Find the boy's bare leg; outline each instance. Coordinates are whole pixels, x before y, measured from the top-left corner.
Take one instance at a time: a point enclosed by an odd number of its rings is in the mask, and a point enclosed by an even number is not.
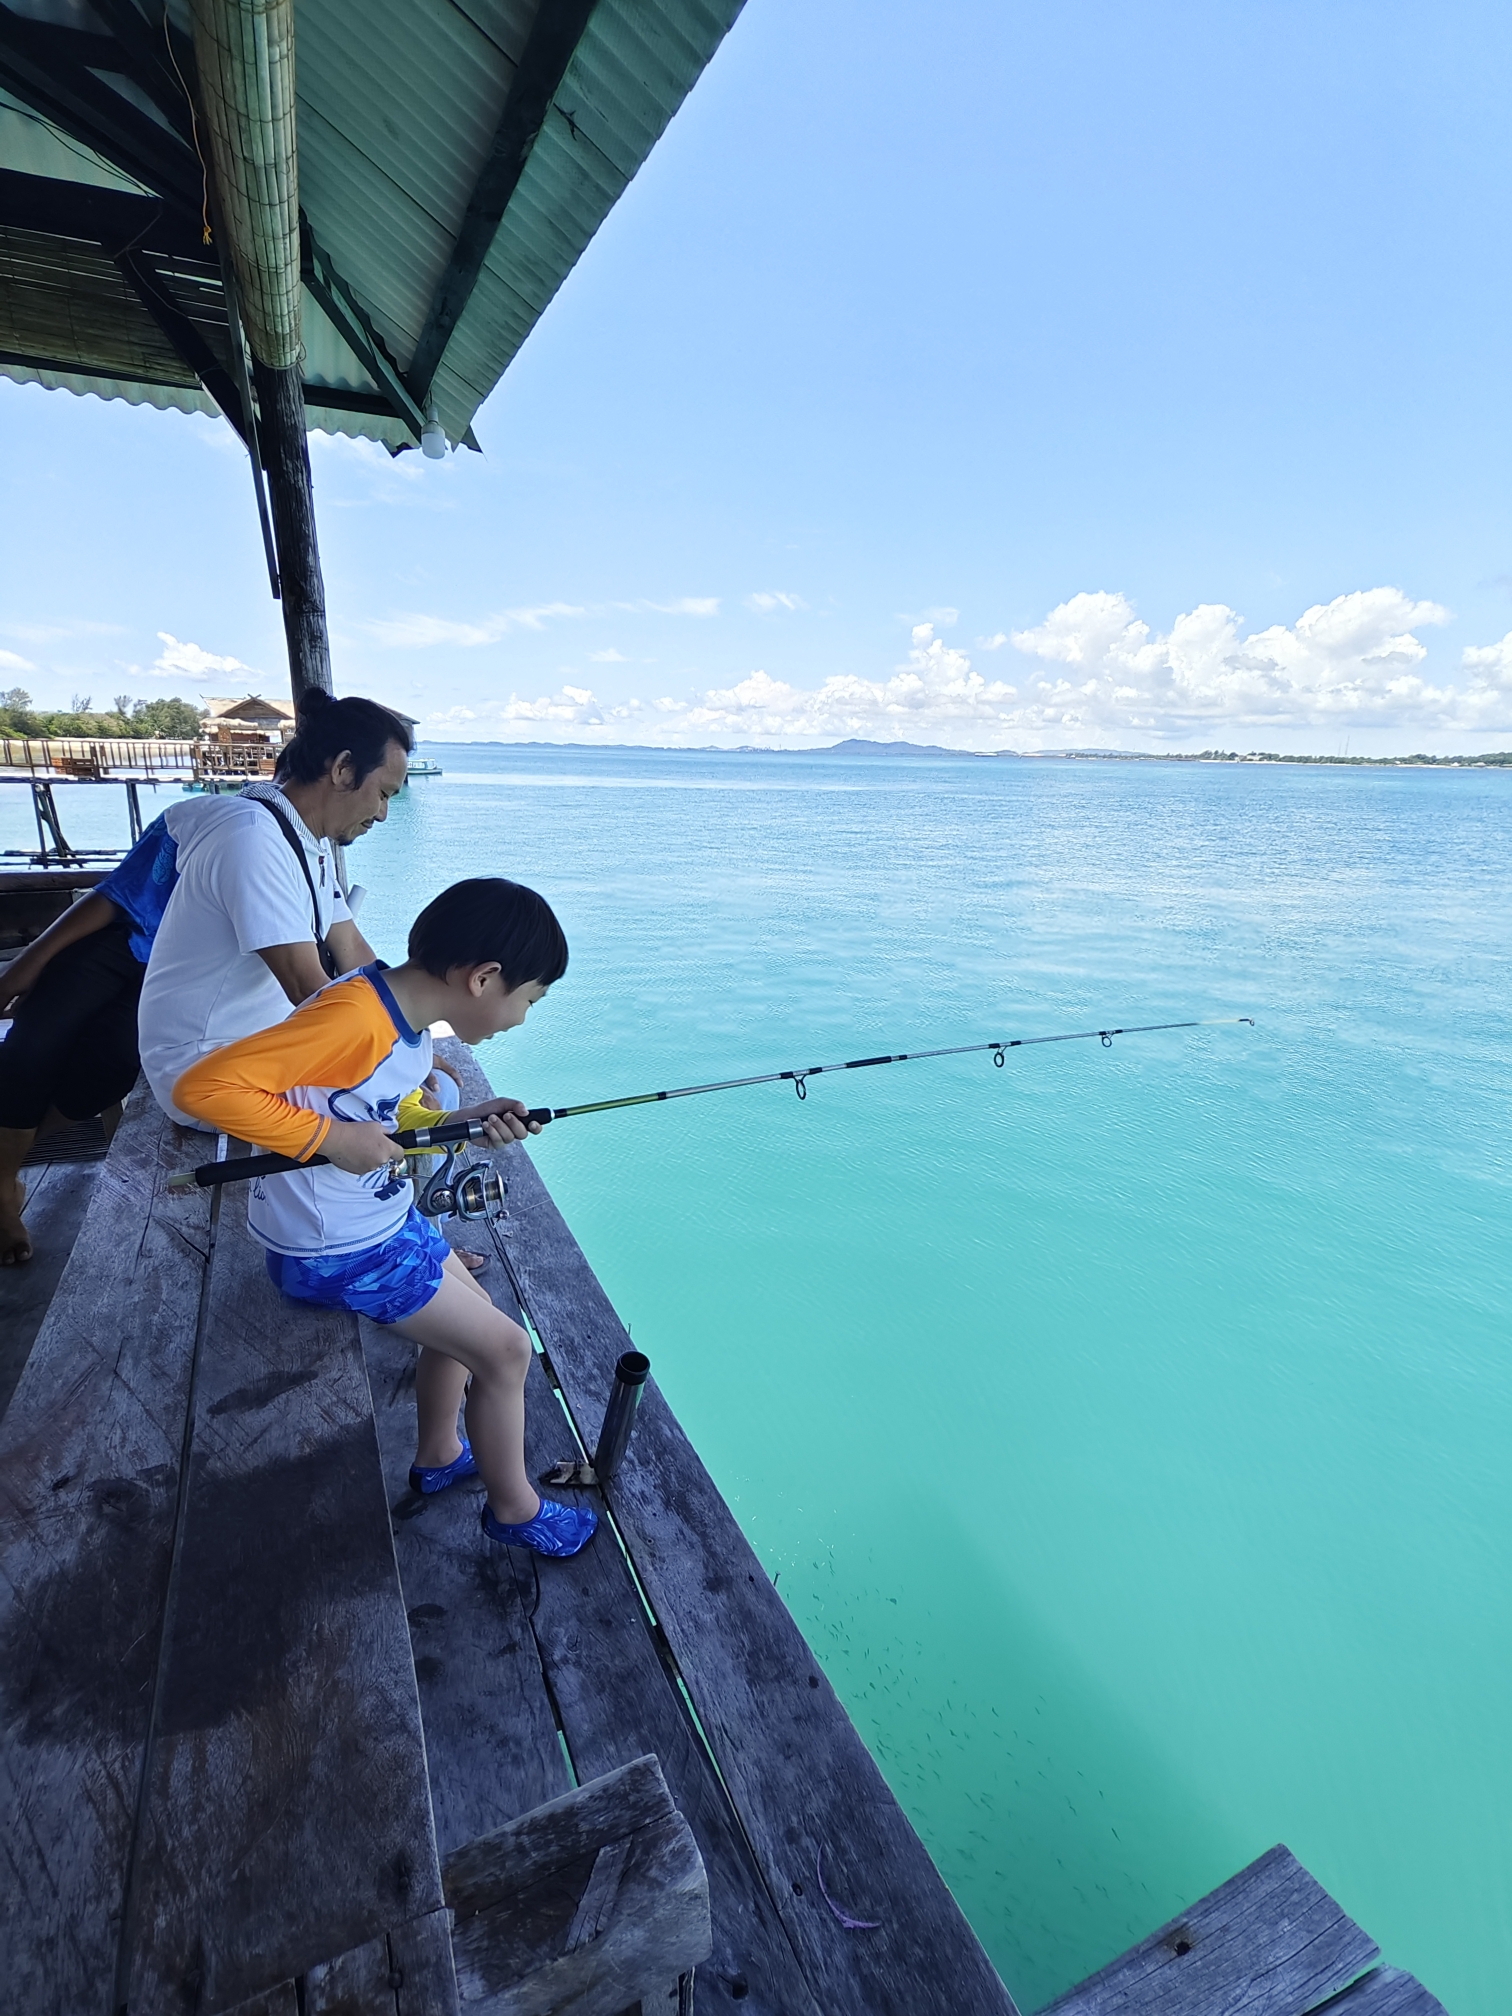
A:
[[[424,1468],[442,1468],[454,1461],[461,1451],[457,1423],[469,1374],[466,1365],[435,1351],[421,1349],[416,1369],[418,1428],[416,1464]],[[460,1268],[455,1268],[455,1275],[465,1287],[493,1306],[485,1290]],[[444,1264],[447,1275],[452,1274],[457,1256],[454,1252]]]
[[[21,1166],[35,1139],[36,1130],[29,1128],[0,1128],[0,1266],[22,1265],[32,1257],[32,1242],[23,1221],[26,1192],[20,1173]]]
[[[416,1393],[418,1420],[416,1464],[423,1468],[443,1468],[455,1460],[460,1453],[458,1422],[468,1375],[466,1366],[433,1350],[421,1349],[416,1367]]]
[[[524,1455],[524,1383],[533,1351],[525,1331],[491,1304],[449,1257],[438,1292],[425,1307],[393,1327],[422,1346],[425,1355],[447,1357],[472,1378],[466,1413],[468,1435],[495,1519],[506,1524],[524,1524],[536,1515],[541,1502],[526,1473]],[[460,1398],[461,1379],[451,1389]]]

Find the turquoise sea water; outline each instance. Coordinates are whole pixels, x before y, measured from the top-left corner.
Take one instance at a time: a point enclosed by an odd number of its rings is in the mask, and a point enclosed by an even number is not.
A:
[[[559,1124],[532,1151],[605,1285],[1019,2002],[1030,2011],[1280,1839],[1458,2016],[1502,2016],[1512,1955],[1512,1781],[1508,1266],[1512,777],[1491,773],[634,754],[437,747],[446,776],[414,785],[351,860],[372,893],[364,928],[390,958],[418,904],[463,872],[509,872],[543,889],[567,924],[573,965],[524,1030],[482,1053],[496,1087],[547,1104],[896,1049],[1196,1015],[1251,1013],[1258,1025],[939,1063],[747,1092]]]

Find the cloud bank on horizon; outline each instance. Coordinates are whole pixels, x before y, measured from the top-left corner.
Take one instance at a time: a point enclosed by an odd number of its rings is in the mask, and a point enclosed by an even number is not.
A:
[[[837,674],[812,687],[797,686],[755,669],[731,686],[709,688],[690,697],[602,699],[583,683],[564,683],[555,693],[439,710],[424,721],[431,733],[554,739],[672,744],[747,743],[799,746],[848,737],[945,743],[975,749],[1085,745],[1227,743],[1266,730],[1397,730],[1413,736],[1512,734],[1512,631],[1495,644],[1466,648],[1452,677],[1427,672],[1428,647],[1416,633],[1451,620],[1448,609],[1389,586],[1344,594],[1305,610],[1295,622],[1244,635],[1244,618],[1223,604],[1201,604],[1156,633],[1122,593],[1083,592],[1058,605],[1037,626],[980,640],[986,652],[1010,647],[1015,656],[991,679],[975,668],[968,653],[935,634],[956,612],[939,610],[912,626],[908,656],[884,679]]]

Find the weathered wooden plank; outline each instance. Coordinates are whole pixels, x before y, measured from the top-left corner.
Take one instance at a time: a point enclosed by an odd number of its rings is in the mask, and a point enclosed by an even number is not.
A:
[[[302,1979],[303,2016],[458,2016],[455,1972],[452,1959],[450,1911],[443,1907],[311,1968]]]
[[[1329,2005],[1327,2016],[1448,2016],[1443,2006],[1435,1996],[1410,1974],[1391,1966],[1381,1966],[1366,1975]]]
[[[820,2006],[834,2015],[911,2016],[920,2008],[946,2003],[955,2012],[1010,2013],[1012,2001],[653,1380],[646,1388],[631,1448],[612,1490],[615,1515],[795,1949]],[[502,1151],[514,1227],[507,1248],[514,1279],[586,1442],[593,1440],[627,1334],[522,1148]],[[825,1885],[849,1917],[875,1922],[872,1930],[851,1929],[823,1895]]]
[[[448,1898],[456,1914],[454,1939],[461,2010],[470,2016],[543,2016],[569,2009],[577,2016],[617,2016],[644,1996],[656,1997],[707,1955],[711,1944],[708,1885],[691,1831],[675,1809],[656,1760],[646,1756],[555,1801],[449,1858],[445,1873]]]
[[[120,1916],[153,1695],[197,1322],[211,1229],[211,1198],[164,1201],[165,1178],[186,1159],[171,1126],[139,1085],[96,1177],[90,1207],[0,1430],[0,1807],[7,1815],[0,1865],[0,1972],[8,2002],[43,2016],[112,2012]]]
[[[78,1164],[44,1164],[26,1170],[27,1201],[25,1219],[34,1247],[33,1259],[22,1266],[0,1268],[0,1415],[8,1404],[56,1292],[86,1212],[100,1164],[93,1162]]]
[[[720,1778],[673,1678],[612,1529],[606,1527],[584,1553],[562,1564],[513,1552],[506,1566],[517,1578],[568,1750],[578,1776],[587,1780],[611,1771],[649,1750],[657,1755],[676,1805],[693,1830],[709,1878],[714,1944],[712,1959],[698,1970],[702,2001],[747,2003],[752,2012],[784,2011],[786,2016],[818,2016],[804,1974]],[[568,1419],[538,1360],[528,1375],[526,1421],[527,1466],[533,1476],[577,1449]],[[467,1049],[449,1040],[438,1049],[471,1103],[490,1096],[490,1087]],[[483,1276],[496,1302],[517,1314],[518,1304],[498,1263]],[[505,1224],[507,1254],[517,1231],[514,1217]],[[603,1510],[599,1493],[574,1494]],[[481,1229],[469,1227],[466,1243],[481,1244]]]
[[[126,1946],[132,2007],[219,2009],[286,1977],[295,1977],[442,1905],[414,1671],[384,1496],[367,1376],[353,1317],[284,1303],[268,1281],[262,1253],[245,1233],[245,1193],[226,1194],[212,1268],[195,1401],[192,1450]]]
[[[444,1908],[391,1929],[388,1939],[397,2001],[396,2016],[457,2016],[457,1995],[451,1943],[452,1915]]]
[[[223,2012],[223,2016],[300,2016],[296,1984],[290,1979],[235,2005],[233,2009]]]
[[[1379,1949],[1284,1846],[1278,1845],[1136,1946],[1050,2004],[1043,2016],[1137,2016],[1147,2011],[1166,2016],[1202,2016],[1219,2009],[1227,2016],[1303,2016],[1346,1988],[1379,1958]]]
[[[331,1960],[309,1968],[304,1980],[306,2016],[394,2016],[395,1996],[388,1939],[381,1935]]]
[[[360,1330],[369,1369],[396,1555],[408,1613],[428,1759],[438,1847],[442,1856],[571,1788],[536,1645],[510,1562],[479,1530],[482,1486],[463,1485],[425,1500],[409,1490],[407,1479],[415,1452],[414,1347],[395,1332],[364,1322]],[[477,1227],[470,1227],[469,1245],[486,1243]],[[501,1268],[490,1270],[508,1295]]]
[[[675,1814],[676,1808],[657,1757],[643,1754],[629,1763],[569,1791],[448,1855],[442,1869],[447,1904],[458,1920],[486,1908],[508,1889],[522,1889],[578,1860],[592,1861],[601,1847]]]

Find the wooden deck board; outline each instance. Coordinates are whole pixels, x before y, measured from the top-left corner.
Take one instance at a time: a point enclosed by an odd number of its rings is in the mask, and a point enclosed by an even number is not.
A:
[[[605,1528],[577,1560],[559,1563],[513,1554],[513,1570],[526,1590],[535,1633],[578,1778],[598,1778],[648,1751],[656,1754],[678,1808],[693,1831],[708,1874],[715,1949],[698,1973],[698,2007],[819,2016],[810,1988],[710,1757],[658,1650],[645,1608],[612,1532]],[[576,1449],[562,1406],[538,1362],[527,1386],[527,1459],[533,1475]],[[571,1493],[571,1501],[603,1505],[598,1493]]]
[[[185,1159],[171,1126],[139,1085],[95,1180],[92,1202],[0,1430],[0,1665],[4,1736],[0,1772],[7,1823],[0,1872],[0,1975],[15,2006],[67,2016],[112,2012],[120,1917],[148,1729],[171,1553],[185,1417],[211,1224],[211,1197],[164,1202],[165,1177]]]
[[[409,1634],[386,1512],[368,1379],[353,1316],[296,1307],[279,1298],[245,1226],[246,1191],[231,1190],[224,1196],[202,1340],[188,1485],[171,1600],[160,1712],[152,1746],[128,1940],[131,2007],[216,2011],[342,1955],[443,1904]]]
[[[1278,1845],[1143,1941],[1052,2003],[1042,2016],[1202,2016],[1219,2009],[1227,2016],[1305,2016],[1358,1979],[1379,1957],[1379,1949],[1284,1846]]]
[[[1448,2016],[1443,2006],[1434,1995],[1410,1974],[1391,1966],[1382,1966],[1365,1976],[1327,2007],[1326,2016]]]
[[[763,1895],[777,1911],[814,1998],[828,2016],[916,2016],[921,2008],[948,2005],[956,2016],[1009,2016],[1015,2006],[653,1380],[646,1389],[632,1447],[613,1491],[614,1513],[731,1794],[761,1874]],[[595,1438],[617,1358],[631,1342],[523,1148],[497,1156],[510,1187],[511,1217],[505,1246],[513,1279],[586,1442]],[[581,1674],[586,1708],[602,1690],[602,1666],[573,1657],[570,1642],[545,1662],[562,1703],[568,1674]],[[876,1930],[848,1930],[823,1898],[815,1867],[822,1853],[826,1886],[852,1917],[878,1921]],[[587,1767],[598,1772],[629,1759],[633,1745]],[[543,1610],[549,1616],[546,1593],[557,1581],[542,1574]],[[484,1096],[475,1077],[465,1088],[469,1098]],[[656,1748],[673,1783],[673,1761]],[[676,1784],[679,1807],[693,1819]]]
[[[572,1788],[533,1635],[507,1555],[480,1532],[481,1485],[466,1484],[425,1500],[410,1491],[407,1479],[415,1452],[414,1347],[398,1333],[365,1322],[360,1326],[371,1380],[394,1543],[408,1616],[429,1763],[438,1847],[441,1857]]]
[[[82,1224],[101,1164],[97,1162],[73,1165],[45,1164],[26,1170],[27,1199],[26,1222],[33,1240],[34,1257],[21,1267],[0,1267],[0,1416],[9,1403],[46,1316]]]

